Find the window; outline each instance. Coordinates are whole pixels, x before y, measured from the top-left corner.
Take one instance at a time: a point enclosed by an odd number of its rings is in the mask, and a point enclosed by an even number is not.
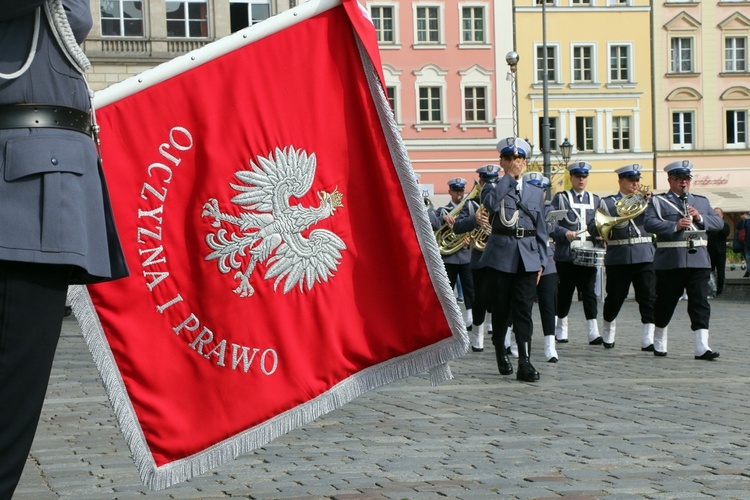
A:
[[[394,28],[394,8],[391,6],[371,6],[371,17],[375,27],[379,43],[384,44],[391,44],[395,43]]]
[[[270,17],[271,13],[269,0],[230,0],[230,23],[231,31],[235,32],[247,27],[258,23]]]
[[[576,117],[576,147],[578,151],[590,152],[594,150],[594,117]]]
[[[486,43],[485,30],[485,11],[484,7],[462,7],[461,12],[462,24],[461,37],[462,43]]]
[[[590,46],[573,46],[573,83],[589,83],[593,82],[593,76],[592,69],[593,65],[592,56],[593,48]]]
[[[143,9],[141,1],[103,0],[100,4],[101,32],[103,36],[144,36]]]
[[[734,110],[728,110],[726,113],[726,141],[728,146],[735,147],[739,147],[743,148],[747,146],[747,112],[743,110],[742,111]]]
[[[487,89],[484,87],[464,87],[464,122],[487,122],[487,103],[486,99]]]
[[[590,6],[591,2],[590,0],[572,0],[572,5],[575,6],[579,5],[580,6]]]
[[[166,6],[167,28],[167,37],[174,37],[183,38],[192,37],[208,37],[208,19],[207,15],[208,8],[206,0],[182,0],[180,1],[167,1]]]
[[[673,147],[683,149],[692,149],[694,133],[693,114],[692,112],[680,112],[672,112],[672,141]]]
[[[613,117],[613,148],[616,150],[630,150],[630,117]]]
[[[549,123],[550,129],[549,133],[550,137],[550,151],[555,151],[558,149],[557,142],[557,117],[549,117]],[[543,116],[539,116],[539,143],[542,144],[543,140],[543,123],[544,119]]]
[[[424,123],[442,123],[441,94],[441,87],[419,87],[419,122]]]
[[[626,45],[612,45],[610,48],[610,82],[627,82],[631,81],[630,70],[630,46]]]
[[[416,43],[421,44],[438,44],[441,42],[440,33],[440,20],[439,16],[440,12],[439,7],[416,7]]]
[[[725,72],[743,72],[747,71],[747,38],[743,37],[727,37],[725,40]]]
[[[394,119],[398,116],[397,113],[397,90],[395,86],[386,86],[386,94],[389,105],[393,113]]]
[[[693,63],[692,59],[693,55],[692,38],[684,37],[676,37],[671,39],[671,73],[693,73]]]
[[[548,82],[557,82],[556,61],[556,47],[547,45],[547,52],[546,56],[547,66],[547,72]],[[536,73],[538,82],[542,82],[544,78],[544,46],[538,46],[536,52]]]

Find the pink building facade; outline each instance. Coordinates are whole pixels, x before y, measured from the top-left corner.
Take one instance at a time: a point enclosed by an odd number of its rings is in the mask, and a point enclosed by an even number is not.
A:
[[[476,177],[474,172],[479,166],[499,161],[495,146],[499,138],[513,135],[513,108],[511,100],[511,83],[495,68],[507,68],[504,55],[512,49],[512,23],[497,27],[498,8],[507,9],[504,18],[512,20],[511,3],[493,0],[477,1],[376,0],[365,3],[377,30],[388,95],[405,144],[416,172],[421,175],[420,183],[434,185],[435,194],[447,193],[447,179],[459,176],[470,180]]]

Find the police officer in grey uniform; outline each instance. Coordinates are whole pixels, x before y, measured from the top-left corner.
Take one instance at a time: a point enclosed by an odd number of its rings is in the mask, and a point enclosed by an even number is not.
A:
[[[89,93],[83,74],[87,61],[79,46],[93,24],[88,0],[64,0],[60,3],[52,0],[0,0],[0,498],[10,498],[20,478],[36,429],[63,320],[67,287],[71,283],[88,284],[126,276],[127,269],[114,225],[92,135]]]
[[[504,326],[512,322],[519,351],[517,379],[531,382],[539,380],[540,376],[530,361],[530,346],[533,329],[531,314],[537,283],[547,261],[547,229],[544,216],[544,191],[538,187],[523,182],[521,177],[526,168],[526,159],[532,150],[527,142],[519,138],[511,137],[499,141],[497,148],[500,154],[500,165],[505,173],[495,185],[488,184],[484,186],[483,206],[489,211],[492,231],[479,263],[487,268],[493,303],[493,338],[499,370],[502,375],[512,374],[513,370],[504,348]]]
[[[557,363],[559,358],[555,344],[555,326],[557,310],[557,292],[559,279],[554,258],[555,245],[552,235],[557,225],[556,220],[547,220],[547,226],[549,237],[547,244],[547,264],[536,287],[538,308],[540,315],[544,337],[544,346],[545,356],[548,362]],[[527,172],[523,177],[526,182],[544,189],[549,185],[549,179],[538,172]],[[552,209],[550,202],[545,202],[545,218]]]
[[[470,252],[470,266],[472,274],[474,293],[472,312],[472,325],[468,328],[472,352],[482,352],[484,348],[484,342],[485,332],[492,334],[491,321],[490,296],[486,273],[480,262],[482,251],[472,245]],[[489,224],[488,213],[484,211],[476,210],[472,216],[472,207],[467,204],[463,208],[452,228],[458,233],[468,233],[475,230],[481,225]],[[493,184],[498,181],[501,169],[497,164],[486,164],[476,170],[479,177],[479,184],[483,187],[487,184]],[[484,190],[479,193],[477,202],[481,205],[483,193],[489,192]]]
[[[572,304],[573,294],[576,288],[582,297],[584,312],[587,323],[588,344],[597,345],[602,343],[597,324],[598,307],[595,291],[597,268],[575,264],[572,249],[593,249],[601,245],[588,235],[588,226],[594,218],[596,211],[600,204],[600,200],[598,196],[585,190],[588,177],[593,165],[583,160],[568,165],[572,189],[556,193],[552,200],[552,210],[567,210],[565,216],[559,220],[554,236],[555,242],[555,260],[559,277],[558,296],[558,307],[556,323],[556,338],[558,342],[568,342],[568,315]]]
[[[606,273],[606,296],[604,300],[602,338],[605,349],[615,347],[616,319],[627,296],[632,282],[642,322],[642,335],[641,350],[653,352],[654,313],[654,305],[656,297],[653,263],[654,253],[653,236],[643,228],[645,215],[642,213],[636,217],[617,224],[610,230],[604,262]],[[600,210],[610,217],[620,217],[615,204],[630,194],[636,195],[639,191],[642,165],[636,163],[623,166],[615,170],[618,175],[619,193],[601,198]],[[588,224],[591,236],[600,236],[596,225],[593,220]]]
[[[678,160],[667,165],[664,169],[667,173],[670,188],[667,193],[653,196],[645,213],[644,228],[657,236],[654,263],[656,278],[655,328],[654,337],[654,356],[667,356],[668,326],[683,291],[687,291],[688,299],[687,309],[695,339],[695,359],[712,360],[719,357],[719,353],[711,350],[708,344],[709,333],[710,305],[708,300],[711,263],[707,249],[706,231],[718,230],[723,227],[723,220],[714,212],[707,198],[690,192],[693,163],[688,160]]]
[[[474,300],[474,288],[470,263],[470,249],[467,236],[467,242],[459,251],[450,255],[442,255],[443,260],[452,290],[460,276],[464,297],[464,303],[465,307],[464,320],[467,330],[471,331],[472,323],[472,311]],[[458,177],[449,180],[448,183],[451,200],[447,205],[436,210],[437,219],[431,218],[433,229],[438,230],[442,224],[447,224],[452,227],[460,214],[450,215],[451,211],[462,201],[467,183],[466,179]],[[467,210],[468,216],[473,218],[478,206],[474,200],[466,200],[461,210]],[[460,234],[455,228],[453,233]]]

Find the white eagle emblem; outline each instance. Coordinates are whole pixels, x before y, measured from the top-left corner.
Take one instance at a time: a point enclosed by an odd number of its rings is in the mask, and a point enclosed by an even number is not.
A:
[[[217,199],[210,198],[203,208],[202,217],[213,217],[212,226],[220,229],[206,236],[206,242],[212,251],[204,260],[216,260],[221,273],[227,274],[233,269],[238,269],[233,278],[240,281],[234,292],[244,298],[254,294],[250,278],[258,262],[267,261],[268,266],[264,279],[275,278],[274,291],[285,278],[284,293],[290,292],[297,284],[302,292],[305,285],[309,291],[316,282],[327,281],[333,274],[341,260],[341,251],[347,249],[344,243],[334,232],[315,228],[305,239],[300,232],[333,214],[337,207],[342,207],[342,194],[336,189],[331,193],[319,191],[320,206],[312,208],[289,204],[290,196],[300,198],[310,190],[316,171],[316,156],[290,146],[282,151],[278,148],[266,158],[257,156],[257,164],[250,161],[251,169],[235,172],[235,176],[244,184],[229,184],[239,193],[230,201],[246,210],[237,216],[221,213]],[[222,227],[223,221],[237,227],[231,234]],[[249,261],[244,271],[240,269],[249,256]]]

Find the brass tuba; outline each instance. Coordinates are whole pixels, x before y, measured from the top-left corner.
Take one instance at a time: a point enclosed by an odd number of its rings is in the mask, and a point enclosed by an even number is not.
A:
[[[646,210],[648,203],[649,186],[643,186],[640,187],[638,192],[628,194],[614,204],[617,211],[618,216],[610,216],[600,208],[596,211],[595,218],[595,224],[600,236],[605,240],[610,239],[612,229],[616,226],[624,222],[634,219]]]
[[[451,255],[459,251],[465,245],[465,240],[469,235],[466,233],[456,234],[446,222],[439,229],[434,232],[441,255]],[[466,202],[476,196],[480,190],[479,184],[475,183],[470,193],[463,198],[448,214],[454,217],[459,214]]]

